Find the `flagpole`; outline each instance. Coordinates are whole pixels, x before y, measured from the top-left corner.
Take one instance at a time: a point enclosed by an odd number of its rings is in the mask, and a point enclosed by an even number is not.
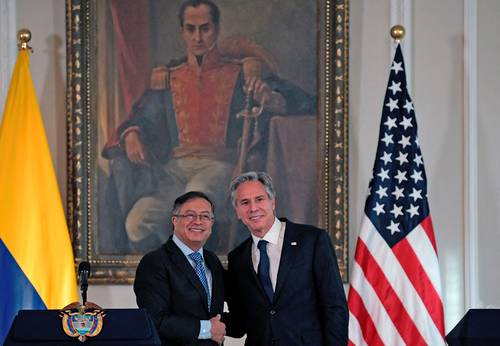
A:
[[[32,35],[30,30],[26,28],[23,28],[18,31],[18,49],[21,50],[28,50],[32,53],[34,52],[33,51],[32,47],[28,45],[28,43],[31,39]]]
[[[400,25],[395,25],[391,28],[390,33],[391,37],[397,42],[395,43],[400,43],[400,41],[404,38],[405,34],[405,30],[404,26]]]

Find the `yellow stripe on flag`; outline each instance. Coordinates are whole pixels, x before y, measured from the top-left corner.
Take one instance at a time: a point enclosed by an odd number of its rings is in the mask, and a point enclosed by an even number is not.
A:
[[[25,50],[20,50],[14,70],[0,130],[0,237],[45,304],[48,309],[61,308],[71,302],[78,300],[76,279],[72,249],[59,191],[42,120],[29,69],[29,53]]]

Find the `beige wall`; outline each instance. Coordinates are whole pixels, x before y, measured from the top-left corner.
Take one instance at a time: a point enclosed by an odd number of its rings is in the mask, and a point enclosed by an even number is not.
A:
[[[471,294],[466,283],[471,274],[466,268],[471,263],[465,256],[470,232],[464,220],[467,212],[465,147],[468,141],[464,106],[465,88],[464,65],[465,5],[469,0],[419,0],[410,3],[412,34],[408,43],[412,55],[405,58],[411,62],[412,94],[415,105],[423,154],[429,181],[429,199],[438,246],[443,284],[447,332],[460,319],[466,308],[466,295]],[[390,61],[391,42],[389,37],[391,1],[351,0],[350,81],[350,178],[350,246],[352,259],[357,230],[360,223],[378,135],[374,129],[378,129]],[[496,267],[500,254],[499,212],[500,208],[500,167],[497,148],[499,144],[497,132],[500,128],[497,103],[500,86],[498,81],[500,48],[498,18],[500,14],[500,2],[493,0],[478,1],[478,93],[478,130],[480,137],[477,144],[479,209],[474,211],[479,217],[477,280],[477,306],[500,306],[500,277],[489,270]],[[17,0],[16,7],[18,27],[27,26],[33,31],[32,45],[35,50],[31,64],[32,73],[40,103],[62,193],[65,197],[66,180],[65,89],[65,17],[64,0]],[[88,297],[106,307],[135,307],[135,301],[131,286],[90,286]]]

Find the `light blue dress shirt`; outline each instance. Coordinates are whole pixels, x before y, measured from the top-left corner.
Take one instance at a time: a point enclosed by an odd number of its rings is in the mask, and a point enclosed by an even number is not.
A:
[[[188,256],[195,251],[193,251],[185,244],[174,234],[172,238],[175,244],[177,245],[193,268],[195,267],[195,263]],[[197,339],[211,339],[212,335],[211,334],[211,322],[208,320],[200,320],[200,331]],[[200,253],[203,259],[205,269],[205,273],[207,278],[210,294],[212,296],[212,275],[210,269],[206,266],[203,255],[203,248],[201,248],[196,252]]]

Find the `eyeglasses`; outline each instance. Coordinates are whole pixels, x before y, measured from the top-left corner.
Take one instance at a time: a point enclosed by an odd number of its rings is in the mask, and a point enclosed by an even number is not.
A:
[[[200,221],[204,222],[208,222],[214,219],[214,216],[208,213],[204,213],[200,214],[194,213],[188,212],[190,213],[182,214],[177,214],[173,216],[178,217],[180,217],[185,218],[188,222],[192,222],[199,219]]]

